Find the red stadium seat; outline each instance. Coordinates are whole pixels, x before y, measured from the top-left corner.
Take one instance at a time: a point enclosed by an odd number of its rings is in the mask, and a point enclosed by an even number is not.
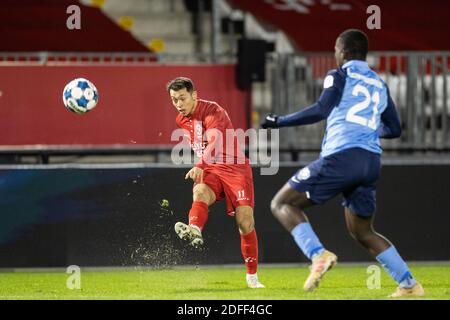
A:
[[[366,23],[369,16],[366,11],[370,5],[374,4],[372,0],[354,0],[330,1],[325,2],[319,1],[311,2],[310,6],[304,2],[291,2],[278,0],[268,1],[247,1],[229,0],[240,9],[250,12],[258,18],[279,28],[292,38],[301,51],[332,51],[336,37],[344,30],[350,28],[356,28],[366,31],[370,39],[370,51],[400,50],[450,50],[450,42],[443,39],[450,39],[450,29],[448,25],[448,15],[450,11],[450,1],[426,1],[422,0],[396,1],[387,1],[379,2],[381,13],[381,29],[369,30]]]
[[[0,5],[0,33],[2,37],[0,44],[0,51],[13,52],[47,51],[68,52],[106,52],[110,51],[131,52],[149,52],[149,50],[129,33],[123,30],[103,13],[100,9],[83,5],[78,3],[81,8],[82,16],[81,30],[67,30],[66,21],[69,16],[66,12],[67,7],[75,3],[70,0],[39,0],[35,1],[25,0],[18,1],[12,0],[1,0]]]

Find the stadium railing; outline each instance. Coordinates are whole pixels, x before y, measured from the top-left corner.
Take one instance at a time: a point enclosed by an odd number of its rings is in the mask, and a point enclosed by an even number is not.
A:
[[[450,137],[449,133],[450,117],[450,52],[372,52],[368,58],[369,65],[378,72],[384,81],[388,84],[402,121],[403,133],[401,139],[382,142],[385,149],[399,152],[432,151],[450,151]],[[266,70],[267,78],[266,82],[253,85],[258,89],[254,92],[256,108],[265,112],[269,110],[281,114],[293,112],[314,102],[322,91],[324,77],[328,70],[337,68],[333,53],[317,53],[289,54],[268,54],[267,59]],[[320,149],[325,123],[323,122],[316,125],[285,129],[280,131],[280,142],[282,148],[303,149]]]
[[[140,64],[165,63],[170,64],[185,63],[189,64],[196,63],[211,63],[212,58],[210,53],[182,54],[171,54],[167,53],[161,54],[155,53],[123,52],[0,52],[0,66],[38,65],[76,65],[80,64],[87,65],[99,65],[110,64],[114,65],[127,64]],[[228,53],[216,55],[216,63],[234,63],[236,58]]]

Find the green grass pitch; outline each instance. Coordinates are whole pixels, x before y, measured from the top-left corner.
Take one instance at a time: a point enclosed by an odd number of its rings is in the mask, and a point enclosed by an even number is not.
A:
[[[126,269],[81,269],[81,289],[68,289],[66,283],[69,276],[64,270],[42,271],[37,270],[33,271],[22,270],[13,272],[5,270],[0,273],[0,299],[125,299],[180,300],[185,299],[200,300],[255,299],[259,300],[310,299],[384,299],[395,290],[396,285],[382,269],[381,272],[381,289],[368,289],[367,284],[369,263],[358,265],[338,265],[326,275],[318,289],[312,293],[304,293],[301,287],[309,272],[307,266],[281,266],[261,265],[258,274],[261,282],[267,287],[263,289],[247,289],[245,281],[245,269],[241,267],[191,267],[167,269],[134,268]],[[412,272],[425,288],[426,294],[425,299],[450,299],[450,264],[410,264]]]

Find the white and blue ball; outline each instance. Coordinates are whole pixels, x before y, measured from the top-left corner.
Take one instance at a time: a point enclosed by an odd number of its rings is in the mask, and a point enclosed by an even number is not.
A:
[[[86,79],[82,78],[77,78],[68,83],[65,87],[63,93],[63,98],[64,104],[66,108],[75,113],[79,114],[83,114],[88,112],[95,108],[98,102],[98,92],[96,88],[93,83]]]

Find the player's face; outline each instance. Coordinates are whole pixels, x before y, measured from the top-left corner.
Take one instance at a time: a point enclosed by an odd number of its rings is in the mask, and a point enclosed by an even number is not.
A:
[[[343,46],[341,41],[340,38],[337,38],[335,46],[335,56],[336,62],[338,67],[341,67],[344,63],[345,62]]]
[[[170,90],[169,94],[170,94],[173,105],[174,105],[178,112],[184,116],[188,116],[192,114],[195,108],[196,104],[197,97],[197,93],[196,91],[192,92],[192,94],[187,91],[185,87],[182,89],[177,91],[173,90]]]

